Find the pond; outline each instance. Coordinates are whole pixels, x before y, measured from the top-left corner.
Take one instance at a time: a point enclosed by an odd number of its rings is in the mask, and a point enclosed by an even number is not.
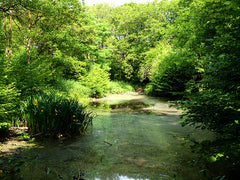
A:
[[[188,136],[201,141],[212,136],[209,132],[195,129],[190,127],[181,127],[179,116],[180,112],[173,108],[169,108],[169,105],[165,99],[159,99],[137,94],[129,94],[127,95],[114,95],[98,100],[93,100],[90,104],[90,109],[97,115],[93,122],[93,126],[91,127],[86,135],[58,141],[54,140],[42,143],[37,147],[25,151],[20,155],[24,162],[19,166],[18,173],[10,175],[7,179],[85,179],[94,180],[150,180],[165,179],[169,180],[174,179],[181,180],[206,179],[203,172],[203,167],[197,167],[192,165],[197,161],[197,155],[192,153],[184,138]]]

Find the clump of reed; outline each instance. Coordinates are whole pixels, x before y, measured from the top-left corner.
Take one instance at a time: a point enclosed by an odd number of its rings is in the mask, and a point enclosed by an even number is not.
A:
[[[68,134],[72,135],[78,133],[83,134],[87,129],[87,128],[92,122],[93,117],[91,112],[87,112],[85,107],[80,104],[77,100],[68,99],[64,97],[53,94],[48,95],[44,94],[39,94],[27,98],[27,100],[22,104],[21,109],[21,117],[23,124],[27,126],[30,132],[35,133],[42,133],[54,135],[55,134]]]

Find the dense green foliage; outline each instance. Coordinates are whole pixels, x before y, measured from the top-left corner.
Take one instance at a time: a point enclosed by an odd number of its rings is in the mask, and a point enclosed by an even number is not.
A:
[[[133,86],[130,84],[125,82],[119,81],[111,81],[108,88],[108,92],[112,94],[125,93],[129,92],[133,92],[134,90]]]
[[[9,122],[12,118],[12,117],[15,113],[16,108],[18,103],[18,94],[16,88],[14,87],[14,83],[10,82],[8,78],[7,68],[5,63],[1,61],[0,68],[0,80],[1,78],[0,85],[0,122]]]
[[[19,105],[19,99],[24,102],[37,93],[46,93],[53,92],[66,98],[70,98],[83,102],[82,98],[95,97],[104,97],[108,92],[115,93],[122,93],[134,89],[122,81],[143,86],[145,93],[157,96],[167,96],[182,99],[176,102],[177,107],[184,109],[182,125],[194,125],[199,128],[210,130],[216,134],[216,141],[206,142],[195,147],[200,147],[199,151],[203,152],[206,158],[214,157],[216,161],[229,162],[229,167],[235,168],[239,166],[240,146],[239,132],[240,128],[240,100],[239,90],[240,74],[239,55],[240,41],[240,15],[239,0],[165,0],[142,4],[130,3],[115,7],[105,4],[99,4],[92,7],[83,6],[78,0],[61,0],[57,1],[44,0],[22,1],[13,0],[0,2],[0,20],[0,75],[0,123],[9,122],[16,117]],[[36,125],[30,127],[36,132],[40,131],[40,124],[48,120],[38,121],[35,116]],[[56,127],[53,131],[61,131],[56,122]],[[40,116],[42,110],[39,105],[38,112]],[[54,112],[47,115],[53,118]]]
[[[156,58],[154,59],[158,62],[152,70],[150,78],[151,82],[146,90],[156,96],[177,96],[181,97],[186,89],[189,82],[193,77],[197,75],[197,70],[195,69],[195,65],[196,59],[195,61],[194,56],[185,50],[175,50],[174,52],[170,51],[169,50],[167,54],[161,54],[161,56],[154,57]]]
[[[87,76],[83,78],[84,80],[85,85],[91,89],[91,96],[94,97],[103,97],[106,95],[109,83],[109,76],[107,72],[104,68],[97,64],[92,66]]]
[[[198,90],[186,95],[189,99],[179,102],[180,107],[186,110],[183,115],[182,125],[194,125],[195,124],[202,128],[206,128],[217,133],[217,140],[211,143],[209,142],[207,147],[203,145],[201,150],[205,152],[208,156],[222,154],[221,158],[217,158],[227,160],[232,163],[233,167],[239,167],[239,162],[235,160],[239,159],[240,149],[240,145],[239,132],[240,128],[239,121],[240,113],[239,108],[240,106],[239,95],[239,72],[240,68],[239,63],[239,50],[240,46],[239,26],[240,22],[239,17],[240,10],[237,1],[194,1],[189,5],[188,9],[177,21],[183,24],[180,26],[189,27],[182,32],[185,37],[185,43],[182,39],[177,42],[177,46],[182,46],[189,47],[191,51],[198,56],[198,67],[202,77],[200,81],[196,81],[190,88],[198,88]],[[186,32],[190,31],[190,27],[194,32],[188,35]],[[194,18],[189,18],[190,13]]]
[[[85,86],[79,81],[77,81],[70,79],[58,78],[60,79],[57,79],[54,85],[54,91],[51,87],[46,89],[44,92],[47,93],[52,93],[65,96],[67,98],[73,99],[77,100],[81,102],[83,101],[91,95],[91,90],[90,88]]]
[[[84,133],[88,126],[91,124],[93,116],[88,112],[84,109],[86,108],[80,105],[78,101],[68,99],[58,96],[52,94],[50,95],[39,94],[34,96],[29,97],[26,101],[21,107],[21,116],[23,123],[29,127],[29,131],[35,133],[42,133],[54,135],[55,134],[74,134],[78,132]]]

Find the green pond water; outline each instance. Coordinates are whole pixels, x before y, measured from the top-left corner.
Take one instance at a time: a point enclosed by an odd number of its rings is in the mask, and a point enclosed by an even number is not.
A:
[[[193,165],[197,158],[196,154],[191,153],[191,150],[188,145],[183,145],[184,141],[184,137],[188,135],[201,141],[211,136],[209,132],[199,130],[189,127],[181,127],[179,116],[180,112],[175,109],[169,108],[169,104],[164,100],[149,97],[142,95],[131,94],[129,95],[118,95],[112,96],[99,100],[94,100],[90,103],[92,111],[98,116],[93,120],[93,125],[85,136],[66,139],[61,142],[54,140],[40,143],[38,147],[24,151],[21,156],[24,162],[19,167],[19,172],[8,176],[7,179],[77,179],[102,180],[152,180],[165,179],[169,180],[174,179],[185,180],[206,179],[203,172],[203,167]]]

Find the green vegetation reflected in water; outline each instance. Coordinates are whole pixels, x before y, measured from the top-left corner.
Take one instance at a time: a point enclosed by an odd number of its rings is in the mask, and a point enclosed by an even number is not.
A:
[[[66,140],[61,143],[56,141],[45,143],[38,148],[27,151],[21,155],[25,157],[25,163],[21,166],[18,174],[13,175],[13,179],[72,179],[81,177],[82,179],[99,180],[109,179],[118,180],[130,180],[141,179],[145,180],[156,179],[179,179],[190,180],[204,178],[203,174],[200,173],[202,167],[192,167],[191,164],[196,159],[195,155],[191,153],[190,148],[181,144],[184,142],[183,138],[189,134],[193,137],[207,137],[206,132],[201,131],[186,127],[182,128],[179,124],[179,119],[178,115],[173,115],[161,116],[152,114],[136,113],[136,107],[132,113],[121,112],[120,109],[127,109],[122,105],[116,106],[116,108],[111,110],[112,106],[107,107],[108,111],[103,111],[103,115],[98,116],[95,120],[93,125],[88,134],[84,136]],[[149,108],[149,105],[145,105],[138,109]],[[155,105],[160,102],[157,99]],[[119,113],[115,110],[120,108]],[[131,106],[128,103],[127,107]]]

